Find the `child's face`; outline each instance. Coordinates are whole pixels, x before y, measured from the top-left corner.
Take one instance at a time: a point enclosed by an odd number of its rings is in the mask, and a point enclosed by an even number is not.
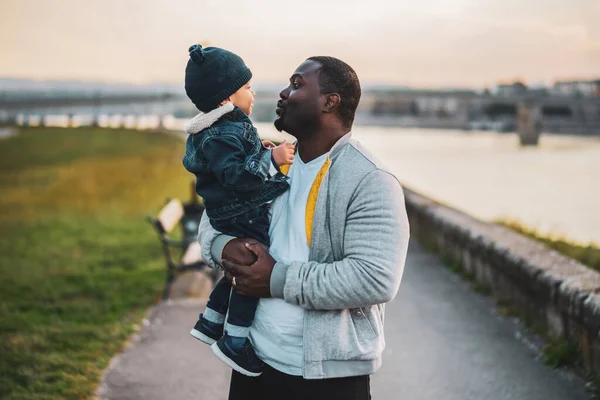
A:
[[[235,93],[229,98],[233,105],[237,106],[249,116],[252,112],[254,97],[255,93],[251,87],[251,82],[249,81],[243,86]]]

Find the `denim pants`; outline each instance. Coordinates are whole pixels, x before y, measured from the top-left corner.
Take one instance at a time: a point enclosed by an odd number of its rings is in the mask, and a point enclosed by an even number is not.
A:
[[[254,318],[255,313],[259,298],[243,296],[232,290],[232,283],[224,276],[216,285],[209,297],[207,307],[221,314],[225,314],[229,311],[227,322],[231,325],[242,327],[250,327]],[[268,232],[269,232],[269,205],[265,204],[259,208],[242,215],[226,220],[210,221],[213,227],[222,233],[241,238],[252,238],[268,246],[270,243]]]

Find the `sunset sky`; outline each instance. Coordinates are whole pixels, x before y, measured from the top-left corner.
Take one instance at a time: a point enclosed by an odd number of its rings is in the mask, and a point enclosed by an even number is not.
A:
[[[182,81],[189,44],[208,41],[213,45],[229,49],[241,55],[253,70],[256,82],[280,82],[288,78],[299,63],[311,55],[334,55],[354,66],[363,83],[379,83],[427,87],[480,87],[518,78],[531,82],[546,82],[561,78],[600,78],[600,0],[320,0],[289,1],[253,0],[1,0],[0,5],[0,77],[98,80],[141,83]]]

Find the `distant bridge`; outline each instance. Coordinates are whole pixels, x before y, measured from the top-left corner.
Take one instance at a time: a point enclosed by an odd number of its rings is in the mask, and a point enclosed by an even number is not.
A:
[[[491,129],[513,131],[530,130],[534,128],[558,133],[593,134],[600,135],[600,98],[555,96],[527,93],[503,96],[487,94],[480,94],[470,91],[444,91],[378,90],[364,92],[357,120],[364,123],[376,123],[381,122],[392,125],[423,127],[428,128]]]
[[[364,91],[356,120],[357,124],[369,124],[442,129],[488,129],[502,131],[519,131],[523,144],[536,144],[541,131],[560,133],[600,135],[600,98],[555,96],[532,92],[504,95],[482,94],[466,90],[448,90],[371,89]],[[190,114],[195,112],[188,99],[183,96],[166,93],[90,94],[79,95],[69,94],[39,95],[20,98],[0,96],[0,121],[13,123],[19,116],[61,114],[72,115],[81,114],[91,115],[97,119],[100,114],[167,115],[177,114],[183,110]],[[257,92],[254,120],[271,121],[275,118],[275,104],[279,95],[274,91]]]
[[[7,110],[11,110],[16,109],[21,111],[25,111],[34,108],[43,108],[50,109],[54,108],[75,107],[97,106],[113,104],[124,104],[168,101],[179,97],[170,93],[152,94],[125,94],[121,95],[115,94],[92,96],[71,95],[65,94],[45,97],[39,96],[12,98],[5,96],[0,98],[0,109]]]
[[[176,114],[190,105],[188,99],[183,96],[167,93],[150,94],[146,93],[125,93],[123,94],[107,94],[87,95],[77,94],[43,95],[15,97],[0,96],[0,122],[14,124],[19,120],[26,125],[30,117],[40,118],[51,115],[67,115],[71,119],[81,115],[88,116],[93,120],[92,124],[96,124],[101,115],[132,115],[140,117],[146,115],[163,116]]]

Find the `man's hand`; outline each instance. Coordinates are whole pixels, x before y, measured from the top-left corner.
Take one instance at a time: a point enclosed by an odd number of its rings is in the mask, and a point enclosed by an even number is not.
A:
[[[293,144],[288,143],[284,140],[281,144],[277,146],[272,150],[272,154],[273,158],[277,164],[278,168],[284,165],[291,165],[294,159],[295,147]]]
[[[255,239],[237,238],[228,242],[225,246],[222,253],[222,258],[244,266],[249,266],[253,264],[257,259],[256,255],[247,248],[246,245],[247,243],[258,244]]]
[[[240,294],[247,296],[267,298],[265,297],[271,297],[270,288],[270,279],[273,268],[276,262],[268,252],[268,247],[256,242],[252,242],[244,245],[248,253],[248,250],[256,260],[252,265],[244,265],[225,258],[227,254],[224,249],[223,254],[224,258],[221,262],[226,272],[226,276],[233,282],[234,277],[235,281],[234,289]]]

